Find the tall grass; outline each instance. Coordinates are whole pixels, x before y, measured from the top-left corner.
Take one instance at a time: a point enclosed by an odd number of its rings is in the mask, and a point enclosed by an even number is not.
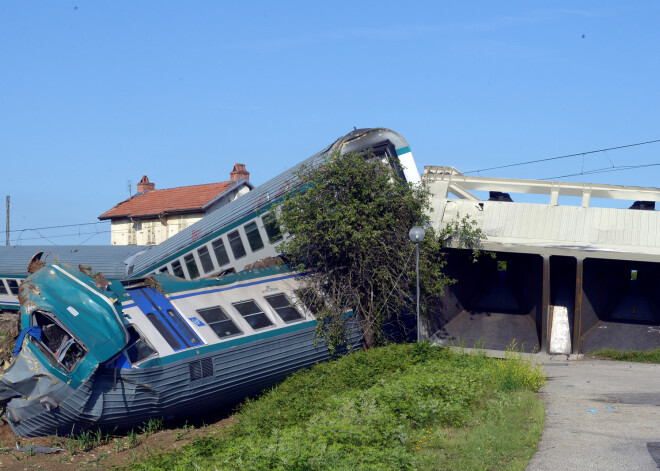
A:
[[[660,348],[645,351],[625,350],[621,350],[610,348],[606,348],[590,352],[591,355],[597,358],[620,361],[651,363],[660,363]]]
[[[340,360],[315,366],[312,370],[297,373],[259,399],[245,402],[233,426],[195,441],[178,452],[156,455],[134,465],[134,469],[225,469],[234,470],[291,469],[472,469],[463,443],[472,443],[480,469],[507,469],[510,463],[526,462],[540,436],[544,410],[533,394],[544,383],[542,373],[517,354],[503,360],[489,359],[482,354],[466,355],[424,344],[395,345],[353,354]],[[464,462],[467,468],[452,466]]]

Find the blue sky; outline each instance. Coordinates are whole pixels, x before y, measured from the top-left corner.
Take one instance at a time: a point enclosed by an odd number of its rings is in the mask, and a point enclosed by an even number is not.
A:
[[[389,127],[408,139],[420,171],[424,165],[452,165],[463,171],[660,139],[659,1],[358,2],[68,1],[5,1],[0,4],[0,128],[0,196],[12,195],[12,229],[95,222],[100,214],[128,196],[127,181],[134,187],[144,173],[160,188],[226,180],[234,162],[245,162],[253,183],[260,184],[357,127]],[[660,163],[659,143],[558,161],[481,173],[496,177],[545,178],[612,166]],[[108,224],[12,233],[12,243],[109,243]],[[643,169],[572,177],[568,180],[658,187],[659,166]]]

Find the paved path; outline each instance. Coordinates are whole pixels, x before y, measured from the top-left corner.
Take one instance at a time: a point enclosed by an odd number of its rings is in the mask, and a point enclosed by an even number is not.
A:
[[[546,425],[538,451],[529,464],[527,471],[597,470],[601,471],[630,470],[642,471],[659,469],[660,457],[660,382],[660,365],[589,360],[565,361],[546,357],[545,368],[548,375],[548,382],[541,392],[546,405]]]

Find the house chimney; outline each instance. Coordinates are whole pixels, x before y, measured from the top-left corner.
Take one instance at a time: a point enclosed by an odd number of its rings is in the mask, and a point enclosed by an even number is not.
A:
[[[244,164],[236,163],[235,162],[233,170],[230,173],[230,181],[237,181],[243,178],[249,182],[249,173],[246,169]]]
[[[150,182],[147,176],[143,175],[142,179],[140,181],[137,185],[137,192],[140,193],[150,191],[155,189],[155,184]]]

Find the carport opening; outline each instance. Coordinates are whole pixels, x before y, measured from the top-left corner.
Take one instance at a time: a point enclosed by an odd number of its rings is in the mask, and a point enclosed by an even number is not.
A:
[[[438,343],[503,350],[513,342],[527,351],[534,351],[540,348],[542,287],[542,258],[538,255],[498,252],[494,258],[485,253],[473,264],[471,250],[448,250],[446,273],[457,282],[445,287],[445,293],[431,303],[428,321],[428,332],[432,340]]]

